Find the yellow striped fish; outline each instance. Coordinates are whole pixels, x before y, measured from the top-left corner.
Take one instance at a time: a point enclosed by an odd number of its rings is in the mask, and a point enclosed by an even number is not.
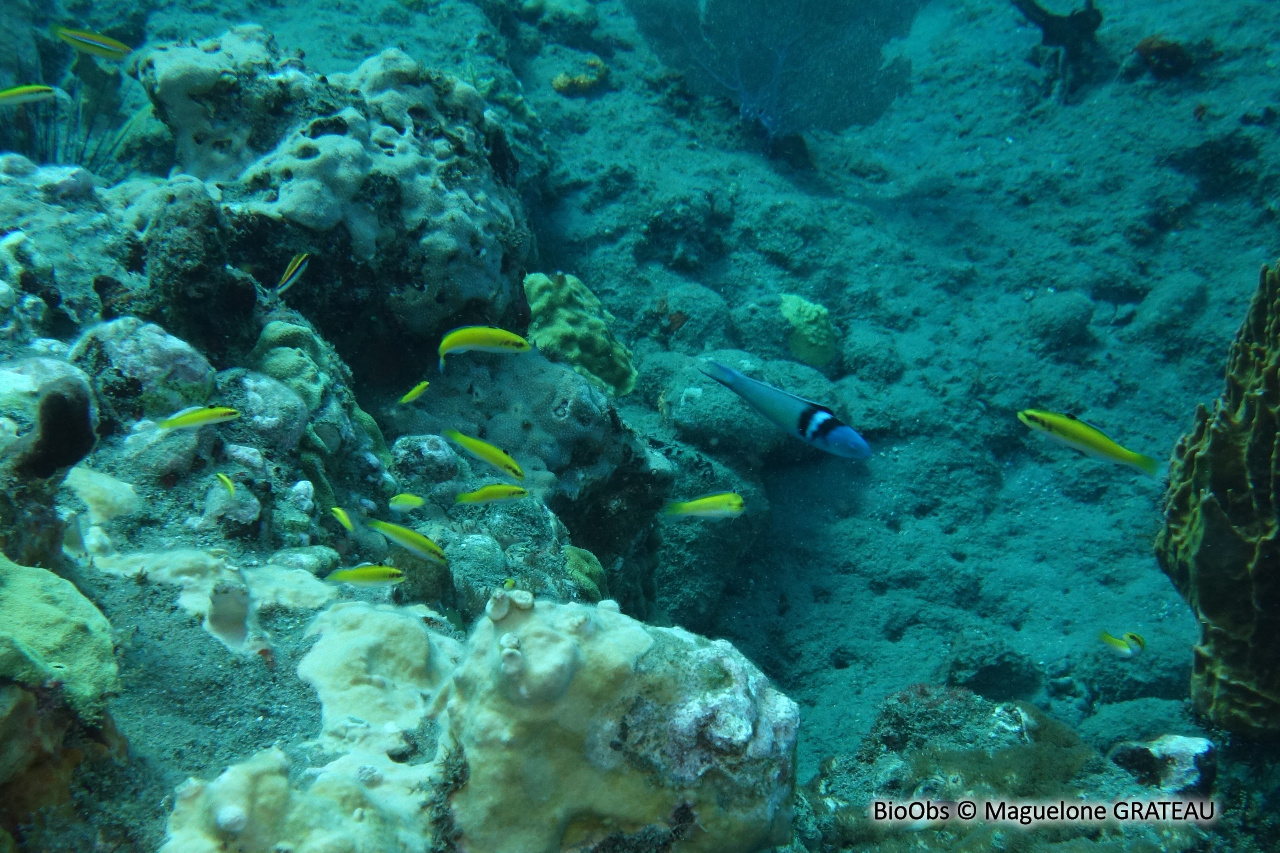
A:
[[[490,484],[470,492],[458,494],[455,498],[455,504],[467,504],[476,505],[502,502],[520,499],[529,495],[528,491],[522,487],[511,484]]]
[[[401,404],[406,404],[414,401],[421,397],[430,385],[429,381],[422,381],[416,385],[398,401]]]
[[[1028,409],[1018,413],[1019,420],[1030,428],[1093,458],[1128,465],[1150,476],[1155,476],[1160,464],[1153,458],[1124,448],[1097,429],[1071,415]]]
[[[0,107],[16,106],[24,104],[37,103],[55,99],[56,92],[52,87],[32,84],[16,86],[0,91]]]
[[[455,430],[444,431],[445,436],[459,445],[471,456],[481,461],[485,462],[514,477],[519,480],[524,480],[524,473],[521,467],[506,451],[480,439],[467,436]]]
[[[52,30],[55,36],[78,51],[96,56],[105,59],[116,61],[123,60],[132,52],[132,48],[116,40],[97,33],[58,26]]]
[[[240,414],[236,409],[224,407],[196,407],[179,412],[159,422],[157,426],[162,430],[191,429],[198,428],[206,425],[222,423],[239,418]]]
[[[380,533],[393,543],[421,557],[443,564],[447,564],[447,558],[444,551],[434,541],[412,529],[391,523],[377,520],[368,520],[367,525]]]
[[[1133,632],[1127,632],[1118,638],[1103,630],[1099,635],[1099,639],[1120,656],[1128,658],[1136,656],[1145,650],[1145,641],[1143,637]]]
[[[275,290],[277,296],[284,294],[300,280],[308,265],[310,256],[307,252],[294,255],[281,278]]]
[[[675,517],[695,517],[719,519],[736,517],[745,510],[745,502],[741,495],[734,492],[712,494],[686,501],[668,503],[663,510],[663,515]]]
[[[487,326],[468,326],[455,329],[446,334],[439,347],[439,370],[443,373],[445,366],[445,358],[448,354],[475,351],[495,353],[516,353],[529,351],[531,347],[523,337],[499,328]]]
[[[336,583],[343,583],[365,587],[374,587],[401,583],[405,579],[402,571],[394,567],[381,565],[365,565],[352,568],[340,569],[334,571],[324,578],[325,582]]]
[[[339,507],[332,507],[330,511],[332,516],[339,522],[339,524],[349,532],[354,532],[354,526],[347,512],[343,509]]]
[[[229,496],[234,497],[236,490],[236,484],[231,478],[224,473],[218,472],[216,477],[227,492]]]

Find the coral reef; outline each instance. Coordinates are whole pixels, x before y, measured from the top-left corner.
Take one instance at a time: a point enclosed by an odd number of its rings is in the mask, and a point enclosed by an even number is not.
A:
[[[631,351],[614,336],[609,326],[612,316],[605,311],[599,299],[575,276],[560,273],[550,276],[536,272],[525,277],[523,286],[531,311],[530,340],[549,358],[566,362],[583,375],[620,396],[630,393],[634,388],[636,372],[631,363]]]
[[[471,637],[461,663],[441,693],[441,755],[458,751],[467,783],[448,798],[448,825],[462,846],[500,853],[552,853],[570,845],[733,853],[784,841],[790,834],[791,759],[799,710],[727,643],[702,639],[677,629],[654,629],[621,615],[612,601],[594,606],[535,603],[528,594],[496,592]]]
[[[678,630],[648,628],[622,615],[610,600],[594,606],[536,603],[527,591],[494,591],[465,648],[445,634],[447,622],[427,608],[341,603],[318,615],[310,631],[320,637],[299,666],[297,674],[315,688],[325,709],[320,740],[332,760],[307,772],[312,782],[303,790],[291,783],[290,762],[280,749],[264,750],[208,783],[192,779],[179,788],[163,853],[221,850],[230,845],[247,853],[268,853],[282,849],[481,849],[495,853],[546,853],[601,843],[613,849],[748,852],[789,837],[792,762],[799,710],[727,643],[705,640]],[[433,761],[406,760],[435,745]]]
[[[484,309],[497,319],[513,307],[531,241],[515,191],[507,185],[501,152],[509,153],[501,126],[492,120],[478,91],[466,83],[424,69],[403,52],[392,49],[370,59],[350,74],[316,75],[304,70],[296,59],[282,56],[261,27],[241,26],[199,45],[164,45],[143,54],[139,74],[157,112],[175,134],[180,168],[197,177],[219,179],[217,200],[204,197],[187,202],[194,240],[189,262],[152,275],[152,287],[165,291],[166,311],[180,311],[182,281],[201,268],[214,273],[198,290],[237,288],[243,274],[211,262],[222,247],[234,253],[236,268],[253,268],[261,283],[273,282],[296,250],[313,253],[307,280],[288,294],[345,353],[375,352],[381,347],[357,344],[396,331],[423,348],[458,315]],[[386,318],[377,330],[348,322],[353,310]],[[233,313],[246,302],[229,291],[217,302]],[[203,338],[167,321],[166,327],[203,347]],[[198,182],[186,192],[208,196]],[[252,308],[252,286],[244,294]]]
[[[1280,272],[1264,267],[1253,301],[1228,355],[1225,392],[1211,410],[1199,406],[1192,430],[1179,441],[1170,466],[1169,485],[1164,499],[1165,525],[1157,537],[1156,551],[1161,567],[1197,615],[1201,641],[1194,647],[1191,695],[1197,709],[1218,724],[1233,731],[1261,735],[1280,731],[1280,663],[1273,652],[1280,642],[1280,556],[1276,544],[1278,521],[1276,511],[1277,422],[1280,418]]]

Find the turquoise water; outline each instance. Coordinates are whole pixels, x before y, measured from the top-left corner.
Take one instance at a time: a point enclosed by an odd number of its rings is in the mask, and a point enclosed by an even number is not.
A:
[[[1265,265],[1279,253],[1274,212],[1276,9],[1269,2],[1109,2],[1077,19],[1065,46],[1043,45],[1039,6],[986,0],[782,4],[645,0],[87,3],[54,9],[4,0],[0,87],[50,86],[0,104],[0,547],[51,604],[40,616],[16,573],[0,581],[0,683],[0,851],[571,850],[1273,850],[1271,746],[1194,713],[1189,686],[1199,623],[1154,557],[1171,453],[1222,390],[1224,364]],[[883,828],[865,820],[870,800],[1198,800],[1212,796],[1222,816],[1213,827],[1147,821],[1031,833],[995,822]],[[1156,474],[1079,453],[1018,421],[1026,409],[1071,414],[1160,465]],[[470,707],[467,660],[501,684],[519,668],[503,650],[559,661],[536,689],[496,694],[495,708],[549,707],[547,718]],[[494,589],[534,594],[536,618],[588,621],[600,633],[483,633]],[[1133,750],[1167,734],[1217,756],[1185,789],[1134,767]],[[870,459],[824,453],[809,400],[867,440]],[[727,492],[741,494],[746,510],[721,519],[665,513],[668,502]],[[686,780],[677,710],[699,720],[692,740],[718,758]],[[496,326],[530,343],[454,342],[444,335],[463,326]],[[772,386],[754,395],[710,379],[711,360]],[[718,741],[731,717],[754,733],[752,763]],[[504,503],[459,503],[456,497],[496,483],[523,489]],[[439,544],[448,566],[421,547],[368,522],[398,523]],[[688,647],[676,628],[732,644],[745,658]],[[164,422],[196,405],[235,409],[202,425]],[[322,581],[331,571],[391,567],[361,586]],[[456,440],[450,430],[508,452],[521,473]],[[1140,654],[1121,656],[1098,634],[1141,636]],[[636,651],[643,632],[668,658]]]

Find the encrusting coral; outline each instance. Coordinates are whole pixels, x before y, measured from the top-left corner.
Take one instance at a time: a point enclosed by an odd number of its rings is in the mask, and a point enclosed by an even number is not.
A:
[[[280,749],[265,750],[207,783],[192,779],[180,787],[162,853],[200,853],[231,849],[249,853],[276,853],[284,849],[360,853],[409,849],[498,853],[557,853],[564,850],[666,850],[675,853],[746,853],[790,838],[794,752],[799,710],[727,642],[706,640],[678,629],[650,628],[621,614],[613,600],[596,605],[536,603],[529,592],[495,590],[465,647],[443,633],[448,622],[425,608],[340,602],[319,615],[311,628],[320,638],[298,667],[299,676],[316,688],[324,708],[320,744],[334,759],[307,772],[309,787],[291,785],[288,759]],[[429,752],[435,743],[434,761],[408,760]]]
[[[531,310],[530,340],[548,357],[568,363],[578,372],[620,396],[631,392],[635,384],[636,372],[631,363],[631,352],[613,335],[608,323],[612,318],[595,295],[576,277],[560,273],[550,276],[536,272],[525,277],[524,288]]]
[[[1158,536],[1155,550],[1162,568],[1194,611],[1202,633],[1194,649],[1191,695],[1196,708],[1218,724],[1235,731],[1260,735],[1280,731],[1280,561],[1280,518],[1277,514],[1280,466],[1280,271],[1264,267],[1247,316],[1229,352],[1224,393],[1211,410],[1198,406],[1192,431],[1181,439],[1172,459],[1165,501],[1165,526]]]

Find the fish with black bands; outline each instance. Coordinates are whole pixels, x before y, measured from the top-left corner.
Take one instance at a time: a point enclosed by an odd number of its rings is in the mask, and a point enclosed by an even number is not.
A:
[[[845,458],[866,459],[872,455],[869,445],[854,429],[841,422],[829,408],[746,376],[740,372],[710,360],[701,369],[703,373],[735,393],[767,419],[793,436],[825,452]]]

